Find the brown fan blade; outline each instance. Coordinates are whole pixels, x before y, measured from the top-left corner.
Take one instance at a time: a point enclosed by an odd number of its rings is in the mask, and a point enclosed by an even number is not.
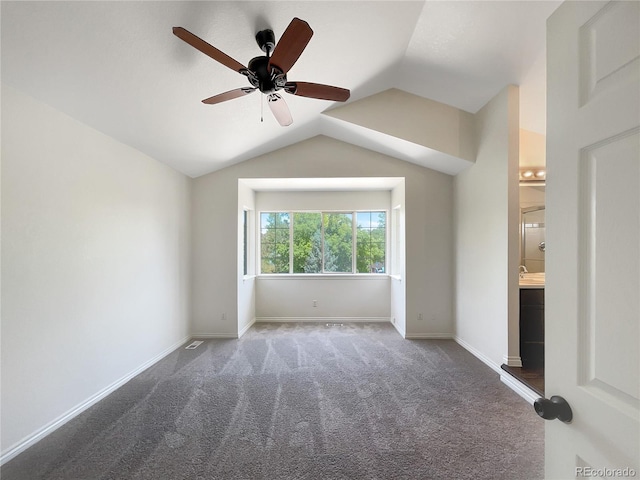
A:
[[[202,103],[209,104],[216,104],[243,96],[253,92],[256,88],[247,87],[243,87],[210,97],[206,99],[202,100]]]
[[[247,68],[239,62],[229,56],[195,35],[181,27],[173,27],[173,33],[178,37],[190,45],[224,65],[233,70],[240,72]]]
[[[268,94],[268,104],[274,116],[278,122],[282,126],[288,126],[292,124],[293,120],[289,109],[285,101],[279,94],[275,93]]]
[[[294,18],[289,25],[277,43],[269,61],[269,68],[273,65],[286,74],[295,63],[303,51],[313,35],[313,31],[308,24],[308,23],[298,18]]]
[[[286,92],[299,96],[307,97],[326,100],[344,102],[350,97],[350,91],[347,89],[328,85],[306,82],[287,82],[284,87]]]

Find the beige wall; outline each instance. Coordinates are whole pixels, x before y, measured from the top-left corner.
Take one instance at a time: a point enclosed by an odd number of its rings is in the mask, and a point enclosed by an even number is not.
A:
[[[393,88],[365,98],[327,111],[325,115],[352,123],[450,155],[457,158],[473,162],[475,158],[474,115],[445,104]]]
[[[7,86],[2,86],[2,414],[2,456],[45,432],[74,411],[85,407],[119,382],[176,347],[189,335],[190,179],[164,165]]]
[[[476,114],[478,154],[475,164],[455,177],[456,293],[456,338],[466,347],[496,369],[511,356],[518,356],[518,173],[518,87],[508,86]]]
[[[406,255],[409,260],[405,272],[407,335],[451,335],[453,331],[453,282],[452,177],[326,137],[319,136],[300,143],[213,173],[194,180],[192,201],[193,217],[192,272],[192,329],[195,333],[233,335],[238,332],[237,290],[237,235],[228,232],[235,232],[239,178],[383,177],[406,177],[405,189]],[[418,321],[418,313],[423,313],[423,321]]]

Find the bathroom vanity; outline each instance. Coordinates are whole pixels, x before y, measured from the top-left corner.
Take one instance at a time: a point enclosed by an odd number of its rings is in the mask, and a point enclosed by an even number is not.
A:
[[[539,274],[525,274],[520,277],[520,354],[523,368],[540,368],[544,366],[544,273]]]

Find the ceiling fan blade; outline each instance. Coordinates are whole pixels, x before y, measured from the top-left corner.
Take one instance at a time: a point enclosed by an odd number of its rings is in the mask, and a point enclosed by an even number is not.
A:
[[[350,91],[347,89],[328,85],[306,82],[287,82],[284,88],[286,92],[299,96],[307,97],[326,100],[344,102],[350,97]]]
[[[195,48],[231,69],[241,73],[246,70],[246,67],[231,57],[219,50],[200,38],[185,29],[181,27],[173,27],[173,34]]]
[[[257,89],[254,87],[244,87],[236,89],[229,91],[213,96],[206,99],[202,100],[202,103],[209,104],[215,104],[219,103],[240,97],[251,93]]]
[[[281,70],[283,73],[287,73],[295,63],[303,51],[313,35],[313,31],[308,24],[308,23],[298,18],[294,18],[289,25],[277,43],[269,61],[269,67],[274,66]]]
[[[268,104],[274,116],[278,122],[282,126],[288,126],[292,124],[293,120],[289,109],[285,101],[279,94],[275,93],[268,94]]]

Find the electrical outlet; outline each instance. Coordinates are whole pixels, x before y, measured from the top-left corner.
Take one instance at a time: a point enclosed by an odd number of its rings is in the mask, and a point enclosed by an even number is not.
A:
[[[318,305],[318,304],[317,300],[313,300],[313,307],[317,307]]]
[[[226,313],[222,313],[221,316],[221,320],[224,320],[222,321],[226,320]]]
[[[420,313],[418,315],[418,321],[422,321],[423,319],[423,315],[424,314]]]
[[[394,317],[392,317],[392,324],[395,324],[396,322],[396,318]]]

